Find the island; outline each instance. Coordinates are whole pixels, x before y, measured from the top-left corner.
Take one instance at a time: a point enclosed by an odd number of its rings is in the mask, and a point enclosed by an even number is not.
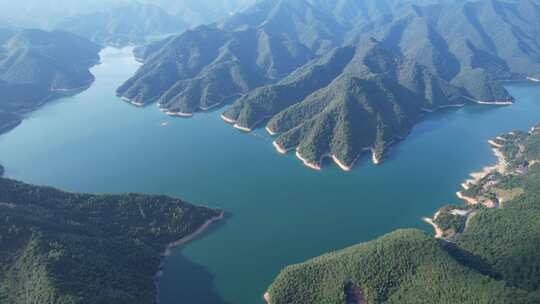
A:
[[[206,229],[209,225],[223,217],[223,211],[204,207],[198,207],[174,198],[163,196],[135,194],[111,195],[97,195],[65,192],[49,187],[35,186],[0,177],[0,302],[7,304],[30,303],[120,303],[158,303],[157,281],[163,266],[163,259],[173,248],[191,240]]]
[[[0,134],[17,126],[22,120],[25,114],[54,99],[70,94],[77,93],[89,87],[94,80],[94,76],[89,72],[89,68],[98,63],[100,46],[78,36],[60,31],[20,30],[6,28],[0,30],[0,94],[2,98],[0,105]]]
[[[140,106],[156,103],[167,115],[185,117],[220,107],[226,107],[221,116],[225,122],[245,133],[263,127],[275,138],[274,145],[279,151],[293,151],[304,164],[314,169],[321,169],[323,157],[331,158],[343,170],[349,171],[361,156],[369,152],[375,165],[383,162],[389,147],[407,137],[413,127],[426,115],[444,108],[458,107],[473,103],[503,106],[513,104],[513,98],[504,87],[504,80],[533,81],[540,78],[538,38],[521,34],[532,33],[540,26],[538,19],[528,12],[538,11],[538,6],[530,1],[483,0],[479,1],[391,1],[383,6],[378,0],[348,2],[345,10],[342,1],[284,1],[262,0],[220,22],[191,29],[181,34],[139,49],[136,54],[145,62],[134,75],[118,88],[117,94],[133,104]]]
[[[450,205],[442,208],[431,218],[424,219],[435,227],[436,237],[419,230],[409,229],[396,231],[375,240],[321,256],[300,264],[289,266],[282,271],[263,297],[271,304],[318,303],[514,303],[538,303],[540,299],[540,244],[539,240],[540,220],[540,125],[527,132],[515,131],[500,136],[490,141],[498,160],[497,164],[472,175],[472,179],[465,182],[459,195],[464,201],[465,205]]]

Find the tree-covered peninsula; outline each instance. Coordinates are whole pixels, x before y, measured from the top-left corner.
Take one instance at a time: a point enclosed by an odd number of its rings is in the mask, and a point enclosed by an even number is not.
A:
[[[498,164],[474,175],[474,179],[463,184],[462,196],[467,204],[458,206],[445,206],[431,219],[427,219],[437,230],[436,238],[417,230],[400,230],[372,241],[319,257],[301,264],[290,266],[283,270],[270,287],[265,297],[271,304],[318,303],[524,303],[540,303],[540,206],[540,128],[536,127],[528,133],[516,131],[498,137],[490,142],[499,158]]]
[[[24,114],[38,107],[51,100],[67,94],[78,92],[88,87],[95,79],[88,69],[99,62],[99,46],[85,39],[75,35],[59,31],[49,32],[38,30],[16,30],[7,28],[0,31],[0,134],[11,129],[19,124]]]
[[[63,304],[90,303],[157,303],[157,280],[163,256],[172,246],[189,240],[212,222],[222,217],[222,211],[192,205],[171,197],[133,194],[115,195],[98,195],[70,193],[47,187],[34,186],[0,177],[0,303],[10,304],[31,303]]]
[[[265,127],[276,139],[274,146],[281,152],[292,150],[309,166],[320,169],[322,157],[330,157],[345,170],[349,170],[359,156],[369,150],[375,163],[382,161],[389,145],[404,138],[424,114],[445,107],[474,103],[508,105],[514,101],[500,81],[511,79],[526,80],[540,78],[540,42],[536,31],[540,26],[540,4],[535,0],[488,0],[438,1],[434,0],[378,1],[263,0],[219,23],[199,27],[139,50],[138,55],[145,63],[133,77],[125,82],[116,92],[126,100],[140,107],[155,102],[170,116],[191,116],[198,112],[232,104],[223,113],[222,118],[239,129],[248,132],[257,127]]]

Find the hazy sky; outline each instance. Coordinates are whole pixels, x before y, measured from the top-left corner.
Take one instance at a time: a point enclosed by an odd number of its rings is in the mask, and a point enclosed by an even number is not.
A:
[[[22,27],[40,27],[45,28],[50,27],[59,22],[64,18],[75,15],[109,9],[115,7],[128,4],[141,3],[147,3],[160,6],[170,14],[177,15],[185,22],[193,25],[199,23],[208,23],[225,16],[230,12],[254,2],[256,0],[90,0],[0,0],[0,24],[9,24]]]

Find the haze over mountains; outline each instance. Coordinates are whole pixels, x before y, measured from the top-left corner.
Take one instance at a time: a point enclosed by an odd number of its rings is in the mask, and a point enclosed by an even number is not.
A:
[[[9,1],[0,1],[0,19],[14,27],[25,28],[38,28],[48,30],[55,29],[72,32],[85,37],[99,44],[121,46],[131,43],[142,43],[147,36],[156,36],[173,33],[181,33],[187,28],[205,23],[210,23],[224,18],[233,12],[254,2],[254,0],[183,0],[179,1],[161,0],[157,1],[145,0],[136,1],[130,0],[107,0],[85,1],[59,0],[27,0],[19,2]]]
[[[53,27],[59,30],[65,30],[87,38],[102,45],[107,45],[124,46],[131,43],[136,44],[144,43],[147,37],[154,35],[163,35],[182,32],[189,26],[176,16],[171,15],[158,6],[150,4],[131,3],[111,8],[106,10],[85,14],[81,14],[70,17],[62,21]]]
[[[95,195],[68,193],[51,188],[28,185],[0,177],[0,227],[2,231],[0,242],[0,302],[5,303],[74,303],[155,303],[157,292],[155,281],[156,274],[161,268],[161,258],[169,244],[192,234],[210,220],[220,218],[221,211],[192,205],[170,197],[131,194],[119,195]]]
[[[89,68],[99,62],[99,46],[81,37],[64,32],[49,32],[38,30],[22,30],[0,29],[0,93],[2,97],[0,101],[0,133],[10,129],[19,123],[23,114],[62,94],[77,92],[88,87],[94,81],[94,76],[89,72]]]
[[[142,52],[145,63],[136,75],[118,89],[118,94],[138,105],[156,102],[170,115],[186,116],[221,105],[232,99],[238,99],[224,113],[224,119],[245,131],[267,124],[268,130],[277,134],[276,143],[280,151],[297,149],[300,157],[317,169],[323,156],[334,156],[344,169],[349,169],[364,150],[372,150],[374,162],[381,161],[388,145],[404,137],[425,112],[472,102],[499,104],[510,104],[512,99],[499,81],[540,76],[540,3],[534,0],[510,1],[493,0],[471,1],[382,1],[264,0],[216,25],[203,26],[150,46]]]

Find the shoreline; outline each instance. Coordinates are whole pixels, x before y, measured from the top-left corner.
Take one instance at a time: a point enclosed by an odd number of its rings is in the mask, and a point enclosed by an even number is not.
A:
[[[249,129],[251,128],[241,126],[237,123],[236,123],[232,126],[235,128],[241,131],[248,133],[252,131],[252,129]]]
[[[381,156],[377,156],[375,152],[371,148],[372,154],[372,161],[374,165],[378,165],[381,164],[382,160],[382,157]]]
[[[166,114],[166,115],[174,117],[186,117],[184,118],[192,117],[193,115],[193,113],[188,113],[178,111],[180,112],[178,112],[168,111],[164,113]]]
[[[221,114],[220,116],[225,122],[229,124],[233,124],[236,123],[236,120],[226,117],[225,114]]]
[[[442,109],[449,108],[460,108],[466,106],[465,102],[464,104],[454,104],[439,106],[435,109],[431,110],[432,109],[421,108],[422,111],[430,113],[434,113]]]
[[[298,150],[297,148],[295,156],[302,161],[304,165],[312,169],[319,171],[322,169],[320,163],[318,165],[310,162],[304,158],[302,156]]]
[[[497,159],[496,165],[488,166],[484,167],[481,171],[473,172],[469,175],[473,178],[467,180],[460,185],[465,190],[466,190],[475,185],[488,175],[494,172],[498,172],[504,175],[507,171],[507,163],[506,159],[504,155],[500,149],[503,145],[496,143],[493,139],[488,141],[492,148],[493,153]],[[456,192],[456,196],[470,205],[476,205],[480,202],[477,199],[470,197],[464,195],[462,191]]]
[[[470,97],[464,96],[462,97],[464,98],[473,102],[473,103],[485,105],[498,105],[502,106],[507,105],[514,105],[515,103],[513,99],[509,98],[510,99],[491,100],[478,100]]]
[[[433,227],[435,231],[435,238],[440,239],[442,238],[444,233],[442,229],[435,223],[435,221],[440,214],[440,210],[436,212],[432,218],[424,217],[421,219],[425,222]]]
[[[456,192],[456,196],[463,201],[468,205],[473,205],[471,206],[478,205],[479,201],[471,197],[465,196],[461,191],[457,191],[459,192]]]
[[[79,87],[75,88],[50,88],[50,92],[57,93],[67,93],[81,91],[89,89],[93,84],[95,82],[95,78],[94,78],[87,83]]]
[[[492,151],[497,159],[496,163],[493,165],[485,167],[480,171],[470,173],[471,178],[462,183],[461,186],[465,191],[476,185],[486,177],[494,172],[498,172],[503,175],[508,173],[508,166],[506,158],[501,150],[500,150],[504,145],[498,143],[494,140],[506,140],[502,137],[498,136],[494,139],[488,140],[489,145],[492,147]],[[489,208],[493,208],[480,201],[477,197],[466,196],[463,191],[457,191],[456,194],[457,198],[463,201],[470,209],[481,204]],[[434,222],[441,211],[441,209],[439,209],[433,218],[422,218],[423,221],[433,226],[435,233],[435,238],[442,238],[443,232],[438,225]],[[452,214],[465,216],[469,217],[468,218],[476,213],[471,209],[464,211],[460,211],[454,210]],[[534,132],[535,128],[533,127],[530,132]]]
[[[302,156],[298,150],[298,147],[296,147],[296,157],[302,161],[304,165],[310,168],[318,171],[322,170],[322,163],[324,158],[327,157],[331,158],[334,163],[342,170],[346,172],[350,172],[353,168],[358,159],[362,156],[364,151],[368,151],[368,150],[372,152],[372,160],[374,165],[379,165],[381,162],[381,158],[374,153],[372,148],[367,148],[363,149],[353,161],[350,165],[347,165],[340,160],[335,154],[326,154],[321,157],[319,164],[313,163],[307,160]],[[285,154],[294,149],[286,149],[279,144],[275,140],[272,143],[273,146],[279,154]]]
[[[515,103],[512,101],[476,101],[474,102],[478,104],[489,105],[512,105]]]
[[[136,102],[129,98],[124,96],[121,96],[121,99],[126,102],[138,107],[144,107],[145,104],[141,102]]]
[[[222,102],[218,102],[220,103],[217,103],[208,107],[199,106],[199,109],[202,111],[208,111],[217,107],[221,106],[222,104]]]
[[[264,299],[267,304],[271,304],[271,301],[270,296],[268,292],[266,292],[263,296]]]
[[[266,126],[265,129],[271,136],[277,135],[278,133],[273,131],[273,130],[270,129],[270,127]]]
[[[176,241],[169,243],[161,254],[162,257],[166,257],[171,255],[172,251],[177,247],[185,244],[193,240],[205,231],[206,231],[209,226],[214,223],[223,219],[225,214],[223,210],[219,215],[209,219],[200,227],[192,233]]]
[[[287,154],[288,152],[288,150],[287,150],[281,146],[275,141],[273,141],[273,145],[277,151],[278,152],[281,154]]]
[[[156,287],[156,303],[160,303],[159,290],[159,278],[163,275],[163,271],[165,264],[165,258],[171,255],[174,249],[180,246],[192,241],[203,233],[214,223],[223,219],[226,212],[222,211],[219,215],[209,219],[201,226],[191,234],[187,235],[176,241],[170,243],[166,245],[165,249],[159,255],[161,260],[159,264],[159,268],[154,277],[154,283]]]
[[[348,166],[343,163],[334,155],[331,156],[331,157],[335,164],[339,167],[344,171],[348,172],[351,171],[352,167],[352,165],[350,166]]]

